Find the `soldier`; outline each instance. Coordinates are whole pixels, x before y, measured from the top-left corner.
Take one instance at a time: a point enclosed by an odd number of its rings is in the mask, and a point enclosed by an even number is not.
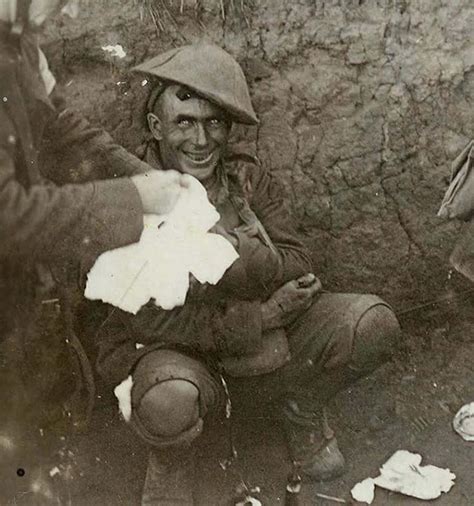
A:
[[[70,395],[73,378],[69,375],[60,380],[58,371],[68,372],[66,343],[62,331],[49,333],[39,326],[41,281],[50,278],[45,267],[49,264],[56,266],[82,262],[88,265],[103,251],[138,241],[142,230],[144,213],[160,213],[172,209],[186,178],[174,172],[157,172],[116,145],[107,134],[91,127],[62,104],[55,92],[55,80],[36,41],[36,33],[44,21],[67,3],[56,0],[7,0],[0,2],[0,386],[0,478],[3,502],[11,481],[16,479],[17,466],[21,466],[28,479],[36,464],[40,465],[43,451],[37,444],[50,422],[55,421],[63,401]],[[90,160],[98,173],[110,179],[80,184],[54,184],[53,180],[67,183],[66,159],[77,167],[82,159]]]
[[[314,274],[308,252],[296,235],[285,201],[285,194],[275,177],[250,155],[233,151],[228,142],[233,123],[256,124],[258,120],[252,106],[243,72],[232,56],[214,45],[199,44],[177,48],[139,65],[135,70],[158,80],[147,103],[147,121],[152,137],[146,152],[145,160],[159,170],[175,170],[194,176],[204,185],[221,218],[214,231],[226,237],[236,248],[240,256],[216,286],[192,286],[184,306],[170,311],[159,310],[153,304],[143,307],[135,317],[115,310],[102,332],[98,366],[101,373],[114,387],[131,374],[133,381],[131,426],[151,447],[142,504],[193,504],[192,493],[193,444],[213,417],[222,416],[225,394],[220,375],[228,382],[232,399],[238,397],[241,404],[258,404],[269,413],[280,412],[287,435],[291,456],[308,479],[327,480],[340,476],[346,466],[337,441],[324,416],[324,405],[340,390],[373,370],[390,357],[392,347],[399,337],[399,324],[390,307],[377,296],[322,292],[320,282]]]

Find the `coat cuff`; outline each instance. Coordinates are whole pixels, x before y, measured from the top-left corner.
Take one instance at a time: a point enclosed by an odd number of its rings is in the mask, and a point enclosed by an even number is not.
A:
[[[91,268],[98,256],[106,251],[125,246],[139,241],[143,228],[143,209],[140,197],[134,184],[128,177],[115,180],[98,181],[93,183],[93,194],[88,212],[82,223],[84,232],[82,243],[83,250],[82,259],[82,269],[87,271]]]
[[[94,186],[94,196],[91,204],[91,211],[110,232],[105,238],[104,245],[104,250],[107,250],[123,246],[138,241],[143,229],[143,217],[144,213],[141,199],[134,183],[128,178],[121,178],[116,180],[95,181]]]

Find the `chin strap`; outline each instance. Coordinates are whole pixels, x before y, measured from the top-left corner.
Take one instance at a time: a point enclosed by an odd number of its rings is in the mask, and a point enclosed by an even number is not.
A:
[[[16,17],[11,29],[11,36],[15,38],[20,38],[25,28],[28,24],[29,18],[29,11],[31,0],[17,0]]]

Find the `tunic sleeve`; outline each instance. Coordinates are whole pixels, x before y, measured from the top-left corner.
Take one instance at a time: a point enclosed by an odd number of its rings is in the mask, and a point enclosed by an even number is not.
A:
[[[26,187],[19,182],[18,175],[20,168],[16,166],[16,132],[1,104],[0,107],[0,257],[15,255],[48,260],[62,254],[72,259],[82,259],[84,255],[88,257],[95,257],[104,251],[134,242],[139,239],[143,225],[143,211],[139,195],[133,183],[127,178],[83,184],[69,184],[62,186],[57,186],[51,183],[36,184]]]
[[[264,299],[269,297],[275,290],[288,281],[298,278],[313,269],[308,251],[296,235],[294,223],[287,205],[288,198],[285,194],[281,184],[262,167],[255,165],[250,176],[251,193],[250,206],[257,216],[270,239],[274,248],[265,243],[260,237],[255,236],[251,237],[243,232],[235,231],[234,235],[238,238],[238,250],[240,257],[227,272],[222,282],[222,286],[232,287],[246,297],[257,299]]]

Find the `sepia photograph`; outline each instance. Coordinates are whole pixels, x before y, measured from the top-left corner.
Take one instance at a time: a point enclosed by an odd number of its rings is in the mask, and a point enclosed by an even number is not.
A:
[[[197,506],[474,505],[474,2],[470,0],[0,0],[0,506]]]

